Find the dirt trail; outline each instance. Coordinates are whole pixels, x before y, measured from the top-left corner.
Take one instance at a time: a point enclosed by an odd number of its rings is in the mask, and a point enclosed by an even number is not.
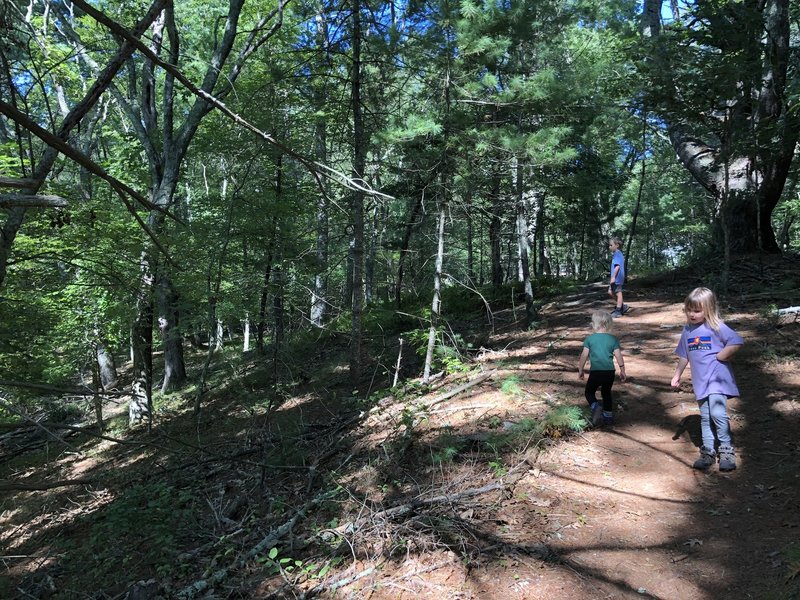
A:
[[[768,367],[760,352],[764,332],[754,314],[725,312],[725,318],[747,341],[733,364],[743,397],[729,403],[739,468],[730,474],[719,473],[715,466],[707,474],[691,469],[699,444],[699,415],[688,376],[678,393],[669,387],[675,364],[673,353],[684,321],[680,302],[633,298],[634,310],[615,322],[625,357],[629,382],[614,384],[618,423],[613,428],[590,431],[539,456],[539,470],[517,487],[531,498],[558,499],[564,527],[546,540],[547,548],[559,558],[550,577],[528,573],[531,585],[509,587],[511,598],[550,598],[555,591],[573,598],[642,598],[710,600],[718,598],[787,598],[784,551],[797,541],[800,500],[798,494],[797,393],[800,387],[796,370],[783,366]],[[609,304],[590,291],[546,312],[550,339],[537,342],[559,346],[540,360],[535,357],[525,369],[530,379],[545,384],[555,378],[581,398],[583,382],[577,380],[574,367],[587,328],[590,309]],[[549,371],[555,364],[567,367],[563,374]]]
[[[673,353],[684,322],[681,298],[648,292],[629,296],[633,311],[616,322],[630,380],[614,385],[617,424],[613,428],[592,430],[549,446],[515,487],[512,497],[499,501],[494,512],[485,505],[467,513],[482,530],[480,559],[461,567],[456,556],[429,555],[402,564],[391,574],[405,585],[362,595],[373,600],[393,598],[548,599],[566,597],[575,600],[654,598],[663,600],[790,599],[799,587],[790,575],[800,571],[798,536],[800,521],[800,446],[796,438],[800,410],[797,362],[766,360],[769,338],[776,331],[755,314],[724,307],[724,319],[745,338],[745,345],[735,358],[734,369],[742,396],[728,403],[739,469],[721,474],[715,466],[707,474],[691,469],[700,445],[699,418],[688,368],[680,392],[669,387],[676,360]],[[544,309],[544,326],[535,333],[493,338],[492,347],[506,349],[486,355],[486,367],[499,369],[494,381],[469,395],[474,406],[502,406],[499,416],[513,420],[531,410],[530,405],[542,399],[583,406],[583,381],[578,380],[576,366],[592,309],[610,306],[601,289],[593,288]],[[515,404],[497,391],[498,380],[516,374],[522,382],[526,397]],[[466,429],[480,417],[476,411],[459,422],[449,417],[431,424]]]

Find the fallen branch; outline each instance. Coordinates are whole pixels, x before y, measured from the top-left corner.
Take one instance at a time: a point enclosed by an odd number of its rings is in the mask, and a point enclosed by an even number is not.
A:
[[[429,414],[431,415],[444,414],[463,411],[467,411],[485,408],[497,408],[498,404],[495,403],[491,404],[483,404],[473,405],[459,406],[447,408],[439,409],[435,411],[431,411]]]
[[[376,567],[371,567],[358,574],[339,579],[328,584],[319,584],[299,596],[299,600],[304,600],[313,597],[326,590],[333,592],[337,589],[355,582],[374,573]]]
[[[24,382],[20,381],[0,380],[0,388],[5,387],[16,387],[40,391],[57,393],[75,396],[93,396],[96,392],[103,396],[130,396],[130,392],[123,392],[107,390],[103,390],[102,392],[93,390],[87,387],[82,389],[68,388],[43,384]]]
[[[219,569],[204,579],[195,582],[177,593],[175,597],[180,600],[190,600],[202,593],[212,589],[226,579],[235,571],[243,567],[250,561],[266,551],[276,546],[280,540],[292,530],[299,520],[303,518],[314,507],[332,498],[339,493],[338,489],[331,491],[327,491],[319,494],[299,509],[295,513],[289,520],[271,532],[257,544],[244,554],[239,557],[233,564],[226,568]]]
[[[334,529],[329,529],[318,534],[325,539],[323,534],[342,536],[346,533],[351,534],[358,530],[359,526],[366,521],[373,521],[380,518],[393,518],[407,514],[419,508],[436,504],[455,503],[461,500],[504,488],[504,484],[500,482],[494,482],[481,487],[467,490],[453,494],[436,496],[424,499],[417,499],[410,502],[379,511],[341,525]]]
[[[474,379],[465,383],[442,395],[436,398],[426,405],[429,408],[433,406],[457,395],[466,390],[490,378],[496,372],[496,368],[492,370],[485,372]]]
[[[0,479],[0,492],[19,491],[41,491],[70,486],[83,485],[89,485],[96,481],[92,479],[76,479],[72,480],[64,480],[52,482],[25,483],[4,481]]]
[[[4,399],[0,397],[0,404],[4,405],[7,411],[20,417],[45,433],[51,438],[63,444],[78,455],[83,455],[82,452],[68,443],[51,431],[39,421],[29,416],[21,410],[17,410],[13,405]]]

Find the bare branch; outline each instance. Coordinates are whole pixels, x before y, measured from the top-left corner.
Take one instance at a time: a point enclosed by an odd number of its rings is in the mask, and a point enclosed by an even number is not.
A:
[[[74,4],[115,33],[131,43],[145,56],[173,76],[188,90],[195,95],[210,104],[239,125],[250,131],[268,143],[276,147],[299,162],[309,170],[335,180],[342,186],[376,196],[392,199],[392,196],[379,192],[364,184],[362,179],[358,181],[335,169],[305,156],[277,140],[266,132],[262,131],[231,110],[220,100],[204,89],[200,89],[193,83],[174,65],[163,60],[142,42],[123,27],[103,13],[82,0],[74,0]]]
[[[0,176],[0,187],[8,187],[18,189],[30,189],[37,185],[37,180],[30,178],[14,178],[4,177]]]
[[[94,483],[94,479],[82,478],[83,479],[63,480],[53,482],[25,483],[19,483],[7,481],[0,481],[0,492],[19,491],[42,491],[61,487],[83,485],[88,485]]]
[[[53,207],[64,208],[69,205],[67,199],[59,196],[51,195],[15,194],[0,194],[0,208],[6,208],[23,207],[27,208],[42,207]]]

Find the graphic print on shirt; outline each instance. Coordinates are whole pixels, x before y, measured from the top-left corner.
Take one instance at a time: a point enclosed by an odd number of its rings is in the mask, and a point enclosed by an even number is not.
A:
[[[689,352],[701,350],[711,350],[711,336],[694,336],[687,339],[688,344],[688,348]]]

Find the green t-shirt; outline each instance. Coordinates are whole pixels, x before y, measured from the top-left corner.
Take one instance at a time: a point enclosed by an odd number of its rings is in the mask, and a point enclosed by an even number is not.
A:
[[[590,371],[615,371],[613,355],[614,350],[620,348],[619,340],[613,335],[606,333],[593,333],[584,340],[583,346],[589,349],[589,358],[591,365]]]

